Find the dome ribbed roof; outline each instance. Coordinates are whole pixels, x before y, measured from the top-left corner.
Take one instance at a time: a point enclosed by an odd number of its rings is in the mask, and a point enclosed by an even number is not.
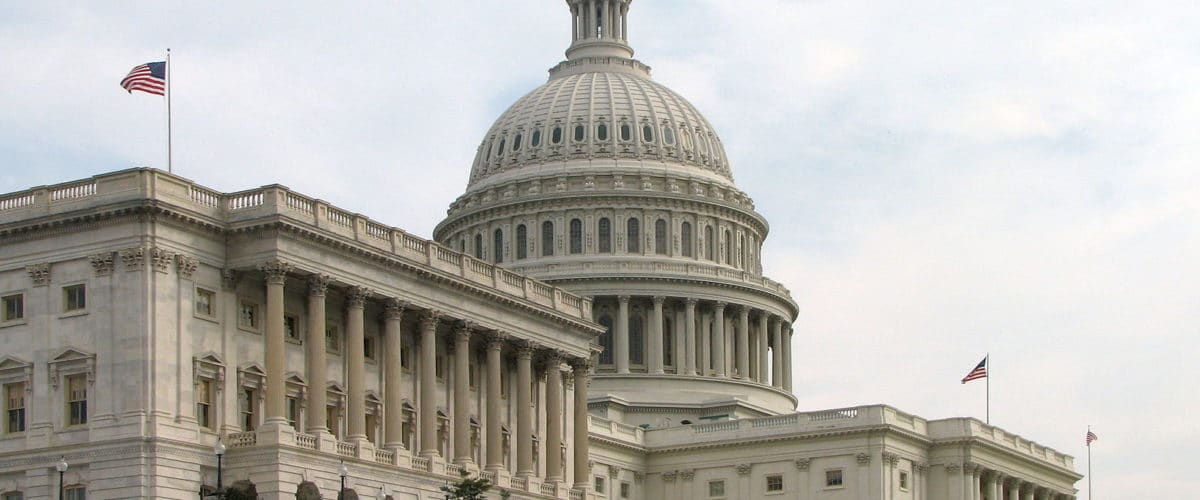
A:
[[[605,166],[644,166],[675,171],[679,174],[733,186],[733,180],[721,142],[708,122],[693,105],[673,91],[648,79],[648,69],[635,60],[613,57],[590,57],[566,62],[553,70],[550,81],[520,99],[501,115],[485,136],[475,158],[467,191],[475,191],[484,187],[528,176],[540,176],[552,169],[584,162],[590,170]]]

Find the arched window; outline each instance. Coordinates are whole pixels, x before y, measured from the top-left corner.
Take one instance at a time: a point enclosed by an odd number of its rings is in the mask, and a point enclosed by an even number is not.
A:
[[[611,223],[609,218],[605,217],[598,220],[598,249],[599,253],[612,253],[612,240]]]
[[[459,240],[458,251],[461,253],[465,253],[466,246],[465,238]]]
[[[739,235],[738,242],[739,242],[738,251],[738,264],[739,268],[746,269],[746,264],[745,239],[744,235]]]
[[[608,137],[608,128],[606,124],[602,123],[597,125],[597,140],[602,141],[607,141]]]
[[[584,125],[580,124],[577,124],[574,129],[574,134],[573,139],[577,142],[581,142],[585,139],[586,131]]]
[[[501,229],[495,229],[493,236],[493,263],[503,263],[503,234]]]
[[[556,125],[552,131],[552,144],[561,144],[563,137],[563,131],[561,126]]]
[[[724,239],[725,247],[725,259],[724,263],[727,265],[733,265],[734,259],[733,257],[734,253],[734,243],[731,231],[726,230]]]
[[[517,134],[514,139],[513,146],[513,152],[521,150],[523,135],[521,134]]]
[[[552,221],[545,221],[542,225],[542,234],[541,238],[542,252],[542,256],[552,256],[554,253],[553,245],[554,237],[554,226]]]
[[[599,337],[599,346],[603,349],[599,356],[599,364],[604,365],[609,365],[613,364],[614,355],[613,328],[613,321],[610,315],[604,314],[599,317],[598,323],[606,329]]]
[[[715,260],[715,253],[714,249],[715,247],[714,232],[711,225],[705,225],[705,254],[704,258],[711,261]]]
[[[534,130],[531,136],[531,147],[536,147],[540,146],[541,140],[541,130]]]
[[[474,237],[474,249],[473,256],[477,259],[483,259],[483,241],[482,234],[476,234]]]
[[[629,322],[629,329],[628,333],[629,343],[629,360],[631,365],[641,365],[645,363],[644,354],[644,343],[645,339],[643,326],[644,322],[640,315],[635,316],[631,315]]]
[[[579,219],[572,219],[569,226],[570,244],[569,250],[571,254],[579,254],[583,252],[582,237],[582,221]]]
[[[639,244],[640,238],[640,223],[638,219],[630,217],[627,222],[627,247],[626,251],[629,253],[638,253],[640,248]]]
[[[693,257],[692,225],[686,221],[681,223],[681,235],[682,255],[685,257]]]
[[[642,140],[645,142],[653,142],[654,136],[653,127],[649,124],[645,124],[642,128]]]
[[[669,146],[675,144],[675,137],[674,132],[672,127],[668,126],[664,126],[663,131],[663,143]]]
[[[655,223],[655,253],[659,255],[667,255],[668,244],[667,222],[663,219],[658,219]]]
[[[502,157],[504,152],[505,144],[505,139],[502,138],[499,143],[499,145],[496,151],[496,156],[498,157]]]
[[[631,136],[632,132],[631,127],[628,123],[623,123],[620,127],[620,140],[627,142],[631,140]]]
[[[527,230],[525,224],[517,225],[516,232],[516,257],[518,261],[527,258]]]

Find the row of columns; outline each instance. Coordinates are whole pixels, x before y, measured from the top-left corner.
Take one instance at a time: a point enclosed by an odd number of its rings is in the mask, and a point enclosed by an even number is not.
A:
[[[627,41],[627,26],[628,2],[623,0],[577,0],[571,4],[573,36],[573,41],[598,38],[613,39]],[[597,37],[597,27],[601,35]]]
[[[504,468],[503,460],[501,375],[504,362],[502,352],[505,345],[512,345],[516,351],[517,476],[535,475],[533,456],[534,413],[532,405],[533,359],[536,352],[546,361],[546,481],[564,482],[562,458],[558,450],[564,441],[561,367],[565,360],[572,366],[574,383],[574,486],[589,486],[587,430],[587,382],[592,364],[586,357],[570,357],[556,350],[539,348],[533,342],[496,332],[485,333],[487,386],[486,400],[485,469],[498,471]],[[265,341],[266,392],[265,397],[266,426],[286,426],[284,286],[293,266],[273,260],[258,267],[265,275],[266,292]],[[363,314],[370,290],[352,286],[346,289],[346,343],[347,441],[356,443],[366,440],[364,327]],[[401,366],[401,323],[407,304],[393,297],[384,301],[383,347],[384,367],[384,448],[404,449]],[[419,419],[420,457],[441,458],[438,443],[437,389],[436,384],[437,329],[442,315],[433,310],[422,310],[419,319]],[[474,462],[470,436],[470,342],[475,332],[471,323],[459,320],[453,331],[454,371],[453,462],[469,467]],[[306,365],[307,379],[318,388],[326,386],[325,297],[330,278],[316,273],[308,278]],[[305,430],[313,434],[328,432],[325,411],[312,411]],[[310,391],[310,401],[314,408],[325,408],[327,398],[323,390]]]
[[[975,464],[967,463],[962,466],[963,474],[963,482],[964,500],[1073,500],[1074,496],[1055,491],[1049,488]]]
[[[792,388],[791,348],[792,332],[790,325],[782,317],[760,310],[755,313],[757,328],[751,329],[751,308],[747,306],[731,306],[725,302],[709,302],[705,311],[698,311],[699,300],[692,298],[681,299],[684,305],[681,315],[676,309],[675,331],[676,345],[674,362],[677,375],[711,375],[705,371],[710,360],[713,376],[743,379],[771,385],[790,392]],[[664,307],[667,297],[655,296],[650,298],[652,306],[646,322],[648,327],[645,364],[649,374],[665,374],[663,358],[664,340]],[[630,296],[617,296],[617,316],[613,325],[614,367],[617,373],[623,374],[631,372],[630,347]],[[726,333],[726,309],[737,315],[732,322],[732,344],[736,346],[736,356],[730,367],[727,363],[726,347],[730,340]],[[768,351],[771,357],[771,373],[767,373]],[[703,325],[711,325],[711,332],[704,331]],[[697,358],[702,359],[697,367]]]

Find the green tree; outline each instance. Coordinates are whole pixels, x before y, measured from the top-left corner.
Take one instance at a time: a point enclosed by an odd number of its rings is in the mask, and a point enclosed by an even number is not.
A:
[[[481,477],[472,479],[465,471],[462,474],[462,478],[458,483],[444,485],[439,489],[444,492],[444,498],[447,500],[486,500],[485,494],[492,486],[489,480]]]

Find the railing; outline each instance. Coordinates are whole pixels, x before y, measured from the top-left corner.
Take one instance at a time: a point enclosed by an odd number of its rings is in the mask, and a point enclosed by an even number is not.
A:
[[[845,409],[829,410],[825,411],[808,413],[807,416],[810,421],[826,421],[848,419],[852,419],[858,416],[859,408],[847,408]]]
[[[544,495],[557,496],[557,487],[555,483],[542,483],[539,487],[540,493]]]
[[[339,455],[353,457],[357,455],[357,451],[356,446],[352,443],[338,442],[336,446],[336,450]]]
[[[313,215],[315,212],[315,205],[313,201],[304,198],[288,191],[285,198],[285,202],[288,207],[292,209],[297,210],[309,215]]]
[[[352,215],[348,213],[332,207],[328,207],[326,213],[326,219],[337,225],[345,227],[353,227],[353,221],[354,219]]]
[[[480,472],[480,478],[485,479],[494,484],[496,480],[496,476],[497,476],[495,471],[489,471],[485,470]]]
[[[255,445],[257,440],[257,434],[253,431],[247,431],[249,432],[233,433],[228,435],[225,440],[229,448],[251,447]]]
[[[255,207],[262,206],[264,202],[264,193],[261,191],[253,191],[239,194],[228,195],[227,202],[228,210],[233,211],[241,210]]]
[[[581,489],[570,489],[569,492],[569,500],[584,500],[586,496],[585,490]]]
[[[87,197],[95,194],[97,186],[95,181],[87,181],[87,182],[56,187],[50,191],[50,201],[57,201],[67,199]]]
[[[309,434],[299,433],[295,433],[295,444],[300,447],[314,450],[318,449],[318,441],[317,437]]]
[[[427,457],[412,457],[412,465],[414,469],[422,471],[429,472],[431,465],[430,459]]]
[[[367,221],[365,227],[367,235],[382,240],[388,240],[390,235],[391,229],[388,227],[371,221]]]
[[[2,211],[34,205],[36,200],[36,195],[32,193],[22,193],[0,199],[0,211]]]
[[[389,464],[393,464],[395,461],[395,452],[391,450],[379,449],[375,449],[374,456],[375,461],[380,463]]]
[[[511,481],[510,483],[512,488],[517,489],[521,491],[526,491],[528,487],[528,481],[526,477],[522,476],[511,477]]]
[[[210,207],[220,207],[222,196],[220,193],[197,186],[191,185],[189,188],[189,198],[198,204]]]
[[[448,475],[457,476],[461,475],[465,469],[461,465],[452,463],[446,463],[446,472]]]
[[[740,423],[736,420],[731,420],[729,421],[717,422],[713,423],[692,425],[693,432],[698,433],[705,433],[718,432],[738,429]]]
[[[790,414],[788,415],[775,416],[769,417],[756,418],[750,420],[752,428],[773,427],[794,424],[798,422],[798,414]]]

